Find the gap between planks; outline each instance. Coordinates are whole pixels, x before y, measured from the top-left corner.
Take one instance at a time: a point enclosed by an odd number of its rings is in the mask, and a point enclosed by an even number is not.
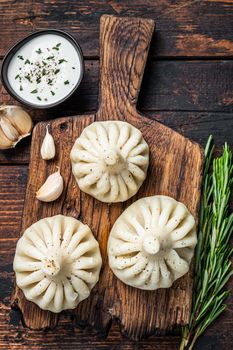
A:
[[[148,56],[148,60],[155,61],[209,61],[207,60],[214,61],[231,61],[233,60],[233,56],[225,56],[221,55],[217,56],[207,56],[209,55],[203,56],[151,56],[150,53]],[[99,61],[99,56],[95,55],[91,56],[84,56],[84,60],[89,61],[95,60]],[[4,60],[2,59],[6,56],[4,55],[0,55],[0,60]],[[7,50],[6,53],[8,52]]]

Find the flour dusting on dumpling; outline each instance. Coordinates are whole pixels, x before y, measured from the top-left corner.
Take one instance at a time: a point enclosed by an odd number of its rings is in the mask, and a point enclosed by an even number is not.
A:
[[[135,195],[145,179],[149,162],[149,150],[148,146],[139,130],[127,122],[115,121],[105,121],[103,122],[95,122],[84,129],[80,136],[76,141],[72,149],[71,154],[72,170],[80,189],[101,201],[109,203],[116,202],[123,202]]]
[[[108,244],[108,254],[110,267],[116,276],[125,283],[131,286],[147,290],[154,290],[160,288],[167,288],[171,286],[174,281],[188,272],[190,263],[194,253],[194,249],[197,241],[195,223],[194,217],[190,213],[185,205],[168,196],[153,196],[142,198],[135,202],[126,209],[116,221],[110,233]]]
[[[16,282],[19,288],[21,288],[26,298],[38,305],[41,309],[48,310],[57,313],[63,310],[75,308],[81,301],[89,296],[91,290],[98,281],[102,262],[98,243],[95,239],[89,227],[74,218],[61,215],[45,218],[38,221],[26,229],[24,233],[17,243],[13,267],[16,275]]]

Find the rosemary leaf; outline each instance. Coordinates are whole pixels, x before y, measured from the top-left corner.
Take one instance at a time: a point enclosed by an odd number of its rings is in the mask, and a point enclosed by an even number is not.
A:
[[[199,221],[198,244],[197,242],[195,262],[193,301],[191,314],[189,324],[182,328],[182,338],[180,346],[180,350],[192,350],[197,339],[216,318],[226,309],[225,301],[231,292],[225,290],[225,286],[233,272],[230,259],[233,251],[229,246],[229,242],[233,228],[233,213],[228,214],[229,203],[233,181],[233,171],[232,152],[226,143],[223,148],[223,153],[221,157],[213,159],[213,152],[214,148],[212,135],[207,142],[205,150],[205,161],[202,186],[202,195]]]

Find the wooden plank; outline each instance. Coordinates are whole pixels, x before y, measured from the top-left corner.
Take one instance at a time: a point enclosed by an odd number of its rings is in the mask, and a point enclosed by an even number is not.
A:
[[[69,321],[64,321],[56,330],[43,332],[34,331],[24,328],[21,324],[19,316],[15,311],[11,311],[9,307],[5,307],[2,311],[2,315],[0,315],[0,350],[9,350],[58,350],[62,349],[67,350],[75,349],[84,350],[138,350],[177,350],[179,346],[180,336],[168,336],[150,337],[149,339],[138,341],[132,341],[125,337],[121,336],[118,325],[113,325],[107,339],[100,339],[91,329],[87,332],[73,327]],[[219,321],[212,331],[208,331],[195,348],[195,350],[232,350],[232,341],[233,339],[229,324],[227,332],[225,327],[224,332],[220,330],[223,326]]]
[[[139,97],[138,106],[139,110],[150,111],[183,111],[220,112],[222,113],[233,112],[233,61],[223,61],[219,60],[215,61],[191,61],[169,60],[161,61],[153,60],[149,60],[147,64]],[[36,122],[37,121],[69,115],[81,114],[98,110],[99,61],[95,60],[85,60],[85,75],[83,81],[80,86],[75,95],[61,106],[48,110],[30,110]],[[14,101],[0,85],[0,103],[11,103]]]
[[[142,86],[142,96],[139,97],[139,109],[164,111],[165,110],[190,111],[229,112],[233,112],[233,83],[231,78],[233,75],[233,61],[173,61],[167,60],[165,61],[150,61],[147,67]]]
[[[128,16],[140,16],[154,19],[157,23],[157,35],[153,38],[151,55],[155,56],[233,56],[232,27],[232,2],[228,0],[223,1],[210,0],[194,1],[152,0],[148,1],[140,0],[135,1],[125,0],[107,2],[103,1],[80,1],[72,0],[68,1],[62,0],[53,1],[39,0],[23,0],[17,3],[13,0],[1,0],[0,7],[0,28],[1,36],[0,55],[4,55],[11,45],[33,31],[44,28],[60,28],[66,30],[72,34],[79,40],[85,56],[93,57],[99,55],[99,19],[102,14],[108,14]]]
[[[190,112],[157,112],[151,111],[146,113],[149,117],[154,119],[175,130],[181,134],[197,142],[205,147],[208,137],[211,133],[214,137],[215,143],[218,148],[222,148],[223,144],[227,141],[231,148],[233,145],[232,133],[233,127],[233,119],[231,113],[226,113]]]
[[[138,104],[139,109],[151,117],[164,123],[168,126],[188,137],[204,145],[210,132],[214,134],[217,138],[217,144],[220,145],[226,141],[232,144],[232,139],[231,132],[233,125],[233,120],[232,115],[233,109],[232,105],[233,97],[232,93],[233,89],[233,61],[149,61],[147,65]],[[61,116],[79,114],[97,110],[98,106],[98,94],[99,62],[95,60],[93,61],[85,61],[86,69],[86,74],[78,92],[72,99],[58,108],[50,110],[29,110],[35,123],[39,121],[57,118]],[[8,164],[13,162],[18,163],[28,163],[29,159],[30,138],[22,141],[15,150],[4,151],[0,151],[0,163]],[[2,87],[0,90],[0,102],[7,104],[15,103]]]
[[[50,122],[50,128],[57,145],[57,156],[55,161],[45,163],[40,156],[40,145],[45,133],[45,123],[40,123],[34,128],[31,153],[29,176],[23,216],[23,230],[34,222],[43,217],[50,216],[60,213],[80,218],[91,227],[99,242],[103,259],[103,264],[101,277],[90,298],[80,304],[74,312],[76,323],[84,325],[92,325],[102,333],[106,333],[113,317],[118,319],[122,326],[122,330],[132,338],[137,339],[155,332],[163,332],[171,329],[175,326],[187,323],[190,311],[192,288],[192,270],[169,289],[162,289],[152,292],[148,292],[127,286],[115,278],[110,270],[107,262],[106,249],[107,240],[110,229],[118,216],[132,201],[110,205],[98,201],[80,191],[71,173],[70,154],[71,147],[83,128],[96,120],[125,120],[136,126],[143,134],[145,139],[149,145],[151,157],[147,180],[134,199],[158,193],[172,196],[186,205],[197,220],[200,192],[201,173],[203,156],[200,147],[168,128],[139,114],[135,108],[140,87],[153,25],[152,21],[104,16],[101,20],[101,49],[100,108],[96,115],[71,117],[54,120]],[[14,298],[22,312],[26,325],[35,329],[55,326],[58,320],[56,315],[41,310],[33,303],[26,301],[20,289],[16,288]],[[51,204],[41,203],[35,199],[35,192],[45,180],[48,174],[54,172],[55,164],[60,166],[65,182],[65,189],[61,198]],[[128,41],[129,36],[136,39]],[[182,173],[182,182],[179,180]],[[187,189],[192,188],[191,192]],[[116,67],[114,62],[118,63]]]
[[[1,166],[0,169],[0,221],[1,239],[11,238],[18,237],[20,230],[23,208],[24,200],[27,178],[27,166]]]
[[[18,312],[10,309],[9,305],[0,308],[0,350],[24,350],[28,349],[32,350],[61,349],[68,350],[72,349],[93,350],[111,350],[115,349],[120,350],[134,350],[142,348],[146,350],[154,349],[155,350],[177,350],[180,338],[178,336],[168,337],[152,337],[147,340],[142,340],[136,342],[121,336],[118,325],[114,322],[107,339],[102,339],[92,330],[85,331],[73,326],[69,314],[62,313],[60,321],[61,322],[57,329],[44,332],[31,330],[23,327],[20,321],[20,316]]]

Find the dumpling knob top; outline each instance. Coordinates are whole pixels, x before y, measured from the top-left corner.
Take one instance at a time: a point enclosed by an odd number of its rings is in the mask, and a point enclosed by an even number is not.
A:
[[[167,288],[171,286],[174,281],[188,272],[190,263],[192,258],[197,240],[195,225],[195,220],[188,210],[185,205],[168,196],[153,196],[142,198],[135,202],[126,209],[116,221],[110,233],[108,244],[109,265],[116,276],[125,283],[131,286],[147,290],[154,290],[160,288]]]
[[[105,121],[101,122],[95,122],[84,129],[72,148],[71,154],[72,170],[80,189],[101,201],[109,203],[126,201],[136,193],[145,179],[149,162],[149,150],[148,146],[139,130],[127,122],[115,121]]]
[[[88,297],[92,288],[97,283],[102,262],[98,243],[95,239],[89,227],[74,218],[61,215],[54,216],[42,219],[27,228],[17,244],[13,267],[16,275],[16,283],[22,290],[26,298],[38,305],[41,309],[48,310],[57,313],[63,310],[75,308],[79,302]]]

